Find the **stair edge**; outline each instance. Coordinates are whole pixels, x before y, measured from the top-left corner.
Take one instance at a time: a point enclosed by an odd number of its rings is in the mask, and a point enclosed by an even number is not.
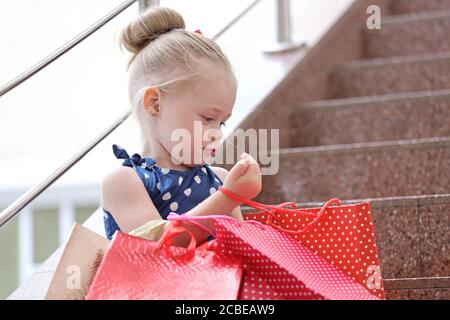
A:
[[[354,199],[341,200],[342,205],[343,204],[370,203],[372,208],[401,207],[411,207],[431,205],[437,205],[446,203],[450,204],[450,194],[431,194],[429,195],[415,195],[409,196],[387,197],[374,198]],[[326,201],[316,201],[312,202],[295,203],[298,208],[305,209],[321,207]],[[242,205],[241,208],[242,213],[250,213],[258,210],[248,206]],[[273,205],[278,205],[276,204],[270,204]]]
[[[441,99],[450,98],[450,89],[443,89],[441,90],[435,90],[415,91],[409,92],[391,93],[379,95],[365,96],[359,96],[347,98],[328,99],[308,101],[302,103],[291,109],[291,113],[302,109],[331,108],[354,107],[359,107],[365,105],[375,105],[392,102],[432,99]]]

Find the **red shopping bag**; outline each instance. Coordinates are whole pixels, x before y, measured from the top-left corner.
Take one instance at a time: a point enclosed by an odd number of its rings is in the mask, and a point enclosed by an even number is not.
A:
[[[370,293],[367,289],[352,279],[347,275],[307,248],[299,244],[290,236],[269,225],[265,225],[256,221],[249,221],[241,222],[228,216],[193,216],[179,215],[171,213],[168,217],[169,220],[179,220],[192,222],[209,219],[213,220],[216,234],[216,239],[214,243],[222,252],[236,256],[241,256],[243,260],[243,277],[238,299],[248,300],[253,299],[293,300],[302,299],[372,299],[377,300],[378,298]]]
[[[370,207],[370,203],[361,203],[346,205],[340,205],[339,199],[331,199],[320,208],[298,209],[294,202],[286,202],[276,206],[272,206],[244,199],[224,188],[219,187],[220,190],[230,197],[243,202],[247,205],[257,209],[259,211],[244,214],[244,220],[255,220],[274,227],[292,236],[301,244],[322,257],[358,282],[379,298],[384,299],[385,297],[381,271]],[[337,206],[330,207],[331,203]]]
[[[86,300],[127,299],[139,300],[143,299],[178,300],[235,300],[238,294],[242,273],[242,262],[240,258],[218,253],[203,246],[196,248],[195,236],[185,228],[176,225],[167,229],[158,242],[151,241],[129,235],[119,231],[115,235],[99,267],[86,296]],[[171,237],[184,232],[189,233],[191,238],[188,248],[174,247],[171,243]]]

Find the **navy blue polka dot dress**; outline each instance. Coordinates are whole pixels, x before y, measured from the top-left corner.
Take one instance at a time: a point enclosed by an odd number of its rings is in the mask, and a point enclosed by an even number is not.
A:
[[[149,157],[142,157],[135,152],[130,158],[126,150],[115,144],[113,146],[113,152],[117,159],[125,159],[122,163],[123,166],[133,167],[135,171],[143,183],[148,194],[162,218],[166,219],[170,212],[182,214],[193,208],[213,193],[218,190],[218,186],[223,185],[221,180],[208,164],[194,167],[186,171],[181,171],[158,167],[154,159]],[[103,208],[104,224],[107,238],[111,240],[116,230],[121,230],[110,212]]]

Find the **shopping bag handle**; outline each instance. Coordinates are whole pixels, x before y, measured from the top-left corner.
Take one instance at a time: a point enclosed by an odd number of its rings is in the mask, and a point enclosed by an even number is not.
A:
[[[273,206],[253,201],[249,199],[240,196],[223,187],[224,186],[219,186],[218,189],[219,190],[229,197],[239,202],[241,202],[253,208],[266,212],[269,216],[270,217],[276,218],[276,214],[275,213],[276,209],[282,208],[286,206],[290,206],[293,210],[298,210],[296,203],[292,202],[285,202],[280,204],[276,206]],[[308,212],[303,212],[306,213]]]
[[[271,214],[268,218],[267,223],[276,228],[284,232],[285,232],[298,235],[303,233],[310,229],[317,224],[321,217],[325,215],[326,211],[326,209],[332,205],[333,204],[340,205],[340,200],[336,198],[335,198],[328,200],[321,208],[314,220],[307,224],[303,229],[295,231],[293,230],[286,229],[274,224],[272,221],[272,216]]]
[[[293,202],[285,202],[275,206],[273,206],[257,202],[240,196],[230,191],[222,186],[220,186],[217,188],[229,197],[239,202],[241,202],[251,207],[265,212],[272,215],[274,214],[274,210],[279,208],[283,208],[287,206],[291,206],[290,207],[295,210],[298,210],[297,204]]]
[[[193,225],[194,225],[206,232],[209,235],[213,236],[214,238],[216,237],[215,232],[212,231],[203,225],[197,222],[191,220],[180,218],[178,217],[182,217],[185,215],[182,215],[176,214],[172,212],[168,214],[167,220],[168,220],[180,222],[181,221],[187,221]],[[169,218],[170,216],[170,220]]]
[[[218,189],[219,190],[232,199],[245,204],[256,209],[263,211],[269,214],[272,213],[272,206],[256,202],[246,198],[240,196],[230,191],[222,186],[219,186]]]
[[[193,233],[187,229],[181,226],[181,222],[177,221],[174,221],[173,224],[166,229],[160,239],[156,242],[155,250],[160,250],[164,248],[168,248],[173,247],[172,239],[176,236],[183,233],[187,233],[190,237],[190,241],[186,249],[187,249],[186,254],[181,256],[189,256],[193,255],[196,247],[197,243],[196,239]]]
[[[235,200],[246,204],[252,207],[265,212],[268,213],[267,225],[268,224],[284,232],[295,234],[300,234],[305,232],[312,227],[317,224],[319,219],[325,214],[327,208],[333,204],[340,205],[341,203],[339,199],[335,198],[328,200],[321,208],[318,214],[313,221],[307,224],[303,229],[296,231],[286,229],[274,224],[271,219],[277,219],[277,215],[273,212],[278,208],[290,205],[293,209],[297,209],[297,205],[292,202],[285,202],[276,206],[273,206],[260,203],[242,197],[221,186],[217,188],[226,195],[231,198]],[[306,211],[299,211],[299,213],[303,213],[308,214]]]
[[[239,221],[235,218],[225,215],[214,215],[196,216],[192,216],[180,215],[170,212],[166,220],[172,220],[187,221],[191,223],[196,224],[195,220],[210,220],[212,219],[227,220],[237,225],[237,226],[241,226],[241,222]],[[244,222],[247,224],[253,224],[257,226],[262,229],[265,229],[265,225],[258,221],[253,220],[249,220]]]
[[[286,206],[289,206],[293,208],[291,209],[298,210],[297,204],[293,202],[285,202],[283,203],[282,203],[276,206],[278,208],[282,208]]]

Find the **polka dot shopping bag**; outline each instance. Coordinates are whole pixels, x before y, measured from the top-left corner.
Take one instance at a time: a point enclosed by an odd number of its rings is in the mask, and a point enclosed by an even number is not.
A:
[[[168,217],[169,220],[175,220],[188,221],[194,223],[199,220],[213,220],[216,234],[216,239],[208,243],[224,254],[241,257],[243,261],[243,272],[240,290],[238,296],[238,300],[258,300],[263,299],[280,300],[321,299],[346,300],[356,299],[365,300],[379,300],[364,287],[346,274],[306,247],[300,244],[287,234],[269,225],[265,225],[256,221],[249,221],[241,222],[231,217],[222,215],[196,216],[179,215],[171,213]]]
[[[272,206],[244,199],[224,188],[218,188],[229,197],[242,201],[247,205],[259,211],[244,214],[244,220],[255,220],[275,228],[291,236],[302,245],[308,248],[342,271],[369,290],[373,294],[382,299],[385,297],[380,264],[371,213],[370,203],[361,203],[346,205],[341,205],[339,199],[331,199],[320,208],[298,209],[294,202],[286,202],[276,206]]]

